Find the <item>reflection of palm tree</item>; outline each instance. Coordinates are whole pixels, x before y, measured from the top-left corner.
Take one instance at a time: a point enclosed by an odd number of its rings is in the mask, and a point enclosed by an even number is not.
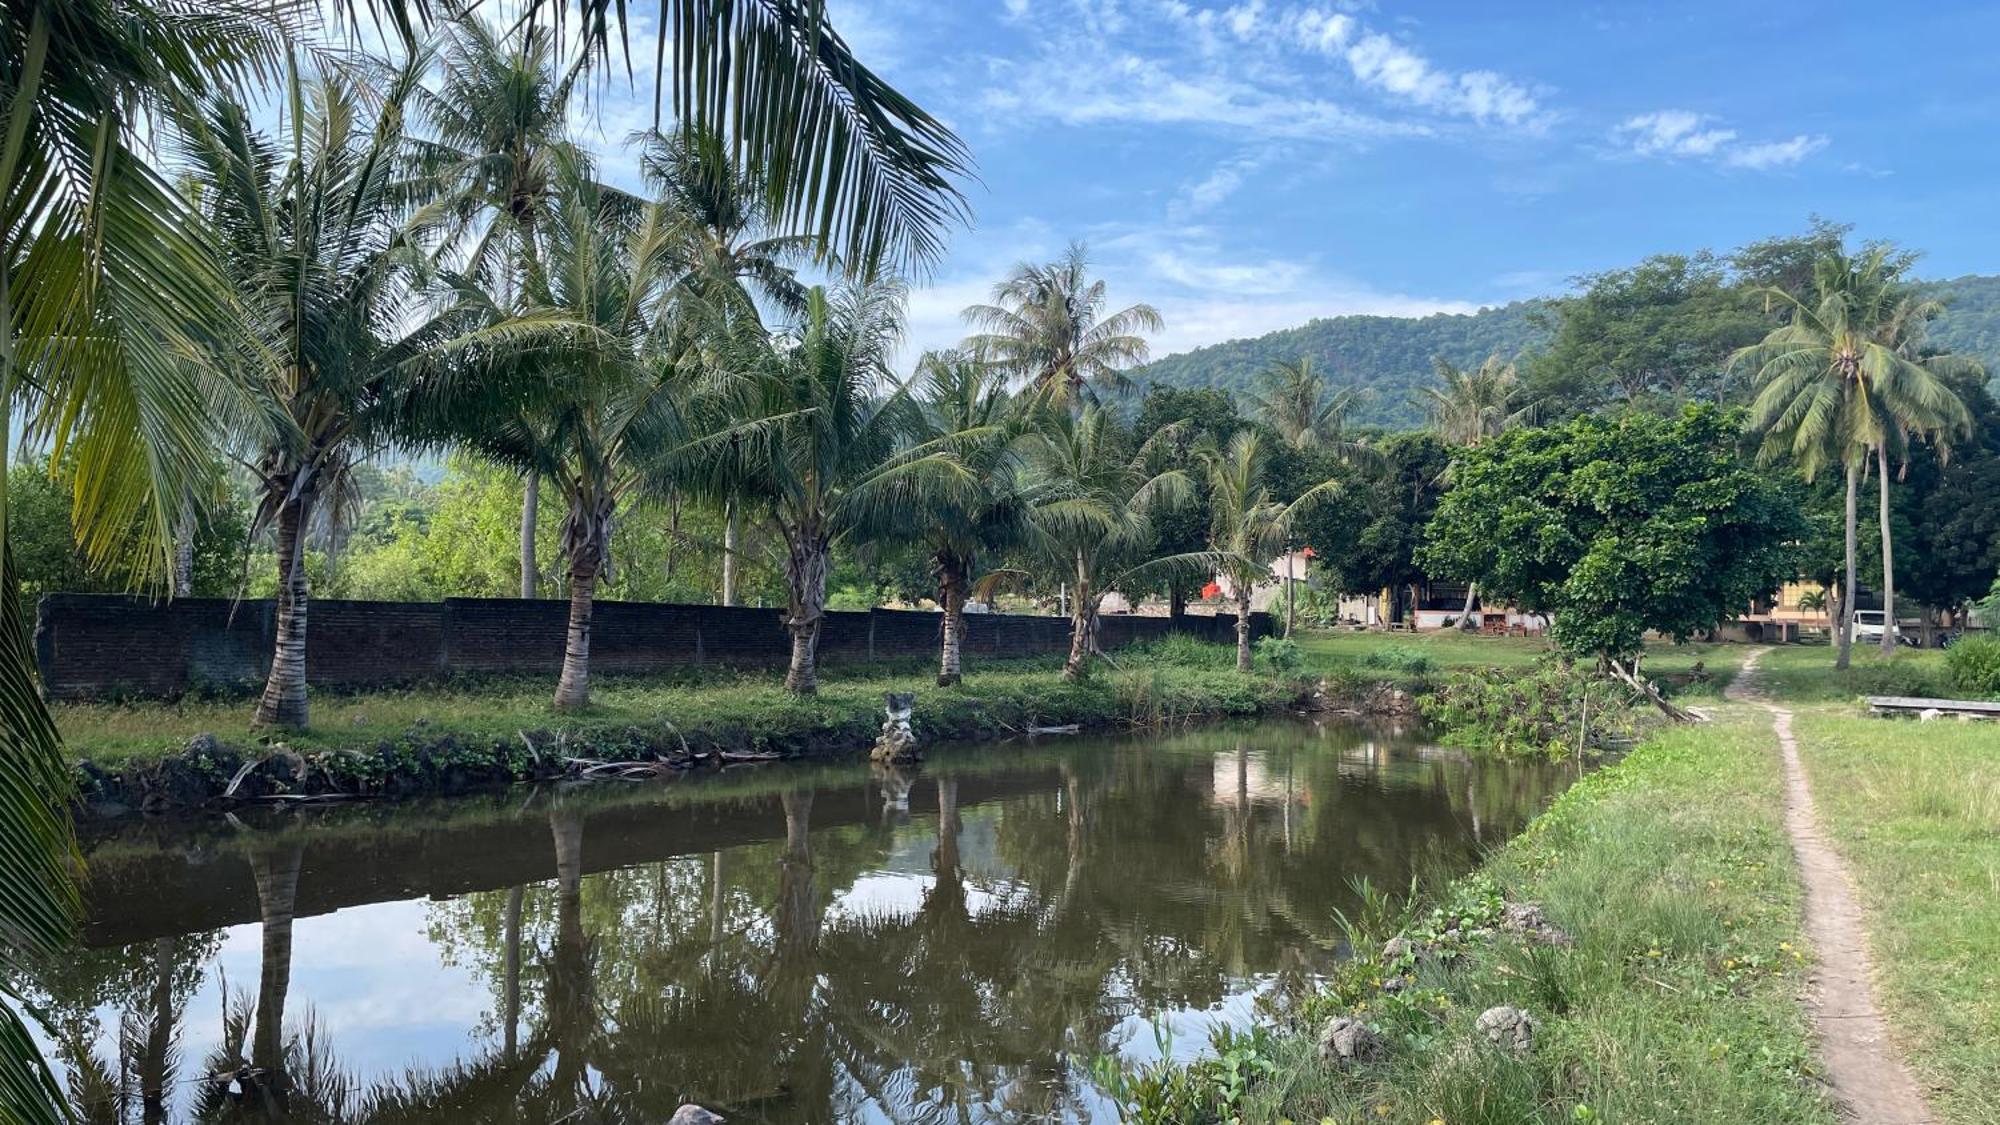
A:
[[[503,982],[502,993],[504,1054],[506,1058],[512,1059],[517,1051],[520,1005],[521,927],[525,887],[517,886],[509,889],[503,916]]]
[[[172,1081],[172,1057],[179,1013],[174,995],[173,982],[176,938],[169,936],[154,939],[154,979],[150,1012],[146,1020],[138,1063],[142,1119],[146,1125],[157,1125],[165,1121],[165,1094]]]
[[[809,834],[813,792],[808,790],[793,790],[781,795],[786,827],[785,847],[780,860],[779,894],[776,909],[777,954],[779,963],[792,966],[809,959],[817,943],[820,916],[817,908]]]
[[[557,869],[557,935],[548,977],[549,995],[547,1003],[556,1056],[547,1092],[552,1117],[562,1110],[576,1111],[587,1095],[588,1070],[587,1060],[594,1029],[594,998],[592,984],[592,938],[583,930],[581,892],[583,821],[575,806],[559,802],[550,809],[550,819]]]
[[[291,844],[252,849],[250,861],[258,896],[262,935],[261,967],[250,1056],[250,1064],[262,1072],[260,1083],[282,1106],[287,1096],[289,1081],[285,1073],[284,1012],[290,985],[294,912],[304,846],[295,840]]]

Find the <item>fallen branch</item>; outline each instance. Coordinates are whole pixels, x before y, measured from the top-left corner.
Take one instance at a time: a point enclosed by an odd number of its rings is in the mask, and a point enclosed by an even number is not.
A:
[[[1667,700],[1652,682],[1637,674],[1637,666],[1628,669],[1616,659],[1608,659],[1605,665],[1614,677],[1651,702],[1673,722],[1684,723],[1700,721],[1697,716]]]

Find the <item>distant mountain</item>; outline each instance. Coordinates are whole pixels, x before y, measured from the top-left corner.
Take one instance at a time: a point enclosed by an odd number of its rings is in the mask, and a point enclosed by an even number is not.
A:
[[[1354,315],[1315,319],[1304,325],[1252,338],[1234,340],[1160,358],[1137,373],[1139,380],[1187,388],[1216,387],[1239,395],[1253,388],[1257,375],[1275,362],[1309,356],[1335,386],[1361,385],[1375,392],[1353,420],[1359,423],[1400,427],[1420,425],[1423,414],[1414,401],[1416,388],[1433,385],[1432,356],[1440,356],[1457,365],[1474,364],[1495,353],[1512,358],[1541,346],[1550,330],[1537,322],[1536,312],[1549,308],[1543,301],[1522,301],[1469,314],[1439,314],[1418,318]],[[1953,351],[1979,356],[1996,378],[2000,378],[2000,276],[1969,276],[1927,284],[1928,289],[1948,301],[1948,311],[1932,325],[1933,341]]]

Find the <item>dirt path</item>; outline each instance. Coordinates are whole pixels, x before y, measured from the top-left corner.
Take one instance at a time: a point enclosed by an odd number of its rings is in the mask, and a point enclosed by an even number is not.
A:
[[[1934,1120],[1919,1090],[1895,1050],[1874,999],[1864,919],[1843,862],[1821,832],[1793,733],[1791,712],[1766,700],[1759,686],[1758,661],[1769,649],[1751,651],[1725,693],[1729,699],[1759,704],[1770,712],[1780,745],[1784,776],[1786,828],[1797,856],[1806,893],[1804,919],[1818,958],[1807,998],[1830,1088],[1850,1120],[1865,1125],[1926,1125]]]

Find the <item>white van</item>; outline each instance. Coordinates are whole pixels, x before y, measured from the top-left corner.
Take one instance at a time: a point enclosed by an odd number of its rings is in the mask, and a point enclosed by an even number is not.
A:
[[[1880,644],[1886,623],[1884,611],[1878,610],[1856,610],[1854,614],[1854,637],[1857,642]],[[1895,627],[1895,638],[1898,644],[1913,645],[1914,641],[1902,634],[1899,627]]]

